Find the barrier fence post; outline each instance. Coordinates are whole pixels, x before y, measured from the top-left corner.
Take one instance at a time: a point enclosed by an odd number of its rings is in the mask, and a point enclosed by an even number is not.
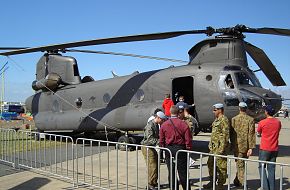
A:
[[[216,184],[216,155],[214,155],[214,160],[213,173],[213,190],[215,190]]]

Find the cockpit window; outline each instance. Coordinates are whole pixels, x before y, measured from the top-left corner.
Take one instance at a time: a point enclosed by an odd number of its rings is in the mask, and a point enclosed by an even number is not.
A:
[[[240,85],[254,86],[258,86],[246,73],[242,72],[237,72],[239,73],[235,73],[236,80],[239,86]]]
[[[225,79],[225,83],[227,87],[227,88],[232,89],[234,89],[234,84],[232,78],[230,74],[229,73]]]

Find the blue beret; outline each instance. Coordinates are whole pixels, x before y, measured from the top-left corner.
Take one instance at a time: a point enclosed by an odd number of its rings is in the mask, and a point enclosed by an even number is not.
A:
[[[246,108],[247,106],[248,105],[244,102],[240,102],[239,105],[239,107]]]
[[[213,105],[214,108],[219,109],[223,108],[224,107],[222,103],[217,103]]]
[[[165,115],[162,111],[158,111],[156,114],[159,118],[163,119],[167,119],[167,117]]]

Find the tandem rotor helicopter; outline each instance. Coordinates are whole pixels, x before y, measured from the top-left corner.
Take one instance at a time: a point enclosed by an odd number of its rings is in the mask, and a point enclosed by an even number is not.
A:
[[[32,84],[35,94],[26,99],[26,107],[33,115],[36,127],[40,132],[47,131],[62,131],[78,133],[86,133],[109,130],[118,132],[120,142],[126,141],[122,132],[143,130],[148,118],[156,108],[161,107],[165,94],[170,92],[174,100],[176,94],[185,96],[188,104],[195,104],[195,112],[200,126],[208,128],[213,120],[211,106],[218,101],[224,103],[226,115],[230,118],[238,113],[238,102],[243,101],[248,104],[249,114],[257,120],[264,118],[262,107],[266,104],[271,104],[277,113],[282,104],[281,96],[267,89],[263,88],[252,70],[248,66],[246,52],[250,55],[274,86],[282,86],[286,85],[280,74],[263,50],[245,41],[243,33],[268,34],[290,36],[290,30],[277,28],[250,28],[243,25],[236,25],[235,27],[221,28],[215,29],[209,26],[204,30],[179,31],[126,36],[90,40],[31,48],[17,49],[0,53],[0,55],[7,56],[43,51],[44,55],[39,60],[36,67],[36,79]],[[136,72],[130,75],[95,81],[91,76],[80,77],[77,62],[75,58],[60,54],[71,50],[69,48],[107,44],[152,40],[161,40],[190,34],[205,34],[210,37],[194,45],[189,51],[189,60],[186,65],[167,68],[140,73]],[[212,36],[215,32],[219,35]]]

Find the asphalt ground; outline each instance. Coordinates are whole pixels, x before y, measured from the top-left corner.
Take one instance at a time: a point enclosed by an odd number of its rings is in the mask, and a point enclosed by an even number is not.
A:
[[[12,167],[8,164],[0,164],[0,189],[74,189],[71,181],[63,180],[61,178],[50,175],[46,173],[40,173],[34,170],[24,169],[19,170]],[[279,139],[279,154],[277,160],[277,162],[290,164],[290,140],[289,136],[290,132],[290,120],[288,119],[280,118],[282,124],[282,128]],[[198,155],[193,155],[197,162],[196,168],[190,170],[190,181],[192,185],[192,189],[198,189],[199,182],[197,169],[199,169],[198,162],[201,162],[204,169],[202,179],[204,184],[208,180],[206,164],[207,158],[200,161]],[[194,137],[193,146],[194,151],[209,152],[207,147],[210,137],[210,133],[200,133],[198,136]],[[259,178],[257,165],[253,164],[249,164],[248,184],[250,188],[248,189],[258,189],[260,180]],[[108,150],[106,146],[91,146],[87,144],[77,144],[82,151],[78,152],[78,157],[89,156],[92,148],[94,153]],[[283,189],[290,189],[290,173],[289,168],[284,170]],[[251,159],[258,160],[258,152],[259,138],[257,138],[257,147],[254,151]],[[50,160],[47,157],[46,166],[55,165],[55,160]],[[115,152],[114,147],[110,147],[110,153],[111,151],[110,159],[114,159],[114,154]],[[140,186],[144,188],[147,180],[141,177]],[[162,184],[166,185],[167,181],[167,174],[162,176]],[[168,172],[164,164],[161,167],[161,172]],[[43,167],[43,164],[33,163],[35,167]],[[279,167],[276,171],[276,178],[280,176]],[[141,166],[143,158],[141,154],[139,155]],[[56,162],[66,162],[66,160],[57,159]],[[129,158],[135,155],[134,151],[129,154]],[[232,184],[232,180],[234,177],[234,171],[232,174],[230,181]],[[88,187],[79,187],[79,189],[91,189]],[[126,179],[121,177],[123,184],[125,184]],[[58,147],[57,152],[64,153],[64,151],[60,151],[60,147]],[[120,177],[125,171],[121,170],[119,173]],[[105,166],[107,161],[104,159],[102,165]],[[142,166],[140,169],[146,171],[146,167]],[[128,162],[133,165],[134,160]],[[31,153],[32,157],[27,159],[33,158],[34,153]],[[79,172],[83,170],[82,165]],[[134,189],[137,187],[131,187],[129,189]],[[54,155],[50,155],[51,158],[54,158]],[[280,183],[277,179],[277,185]],[[61,158],[65,158],[64,154]],[[68,160],[72,159],[68,156]],[[234,168],[234,161],[232,165]],[[111,164],[113,168],[115,166]],[[109,180],[113,181],[113,178]],[[231,190],[233,188],[231,184]],[[103,136],[99,138],[104,138]],[[145,165],[144,160],[143,165]]]

